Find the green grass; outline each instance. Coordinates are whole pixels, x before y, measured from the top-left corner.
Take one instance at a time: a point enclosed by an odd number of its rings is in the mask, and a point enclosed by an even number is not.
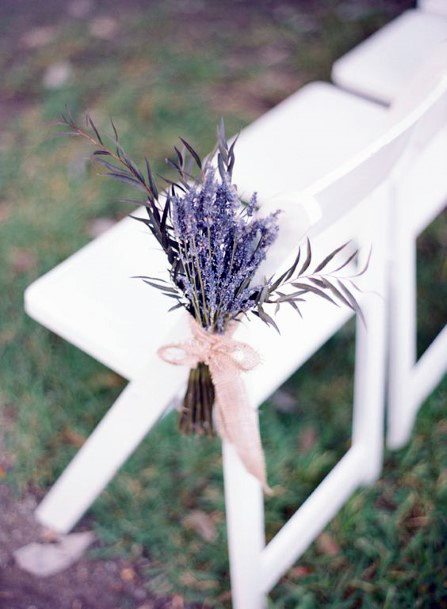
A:
[[[114,185],[98,178],[86,162],[87,150],[79,141],[55,138],[51,123],[67,103],[77,112],[88,108],[102,126],[112,114],[126,145],[136,157],[146,152],[156,160],[158,169],[178,134],[190,139],[203,153],[211,147],[216,121],[223,113],[230,131],[238,129],[309,80],[327,77],[332,60],[392,16],[398,2],[372,4],[319,2],[314,11],[289,4],[255,10],[247,4],[210,3],[206,13],[192,2],[181,5],[154,3],[136,14],[121,17],[118,34],[112,41],[97,40],[74,19],[60,19],[53,42],[28,52],[15,39],[4,37],[0,63],[3,78],[0,105],[19,107],[16,118],[4,122],[0,136],[0,414],[9,450],[14,458],[6,479],[19,487],[46,488],[63,469],[124,386],[121,379],[84,354],[37,325],[22,313],[22,293],[27,284],[87,242],[89,222],[97,216],[119,217],[127,211],[116,202],[121,191]],[[276,609],[447,607],[447,523],[447,425],[445,414],[447,387],[444,382],[422,408],[411,444],[400,452],[387,455],[384,473],[378,484],[355,494],[326,530],[330,537],[313,545],[274,591],[270,605]],[[172,414],[153,431],[94,505],[92,524],[104,542],[103,552],[151,556],[150,585],[159,595],[174,591],[217,607],[228,607],[228,576],[219,443],[180,438]],[[267,535],[270,539],[348,448],[351,411],[354,328],[349,323],[288,382],[285,389],[297,403],[288,413],[268,402],[260,412],[270,482],[279,490],[266,504]],[[434,223],[420,241],[419,345],[421,351],[445,320],[445,267],[446,216]],[[55,57],[73,64],[73,79],[59,90],[47,90],[41,85],[42,74]],[[217,530],[217,540],[208,543],[185,524],[192,510],[203,510]]]

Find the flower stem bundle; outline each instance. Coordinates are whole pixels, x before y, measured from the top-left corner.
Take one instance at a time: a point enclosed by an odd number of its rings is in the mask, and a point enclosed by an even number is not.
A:
[[[179,419],[179,429],[186,434],[192,434],[214,436],[213,415],[213,409],[215,398],[215,390],[209,368],[205,363],[201,362],[195,367],[190,370],[187,387]]]

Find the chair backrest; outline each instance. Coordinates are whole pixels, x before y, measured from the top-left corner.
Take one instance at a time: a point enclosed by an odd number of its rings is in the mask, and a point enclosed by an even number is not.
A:
[[[376,140],[348,161],[301,191],[285,193],[278,197],[279,208],[283,198],[287,209],[281,229],[281,239],[272,247],[262,272],[267,273],[277,270],[278,264],[289,263],[294,254],[298,240],[307,232],[312,236],[320,234],[348,213],[389,179],[392,173],[397,170],[404,155],[406,161],[410,143],[417,142],[418,148],[447,123],[447,78],[441,74],[439,79],[415,107],[407,107],[408,111],[399,113]]]
[[[430,13],[444,17],[447,17],[447,0],[418,0],[417,5],[418,8],[426,12]]]
[[[302,193],[305,199],[312,197],[317,201],[323,214],[313,230],[319,232],[346,213],[371,193],[389,177],[409,143],[414,139],[420,144],[429,140],[437,131],[447,124],[447,76],[442,75],[438,82],[419,104],[393,124],[380,137],[354,158],[312,185]]]
[[[443,78],[447,77],[447,40],[439,44],[421,68],[409,82],[400,96],[391,106],[388,118],[388,124],[392,126],[418,107]],[[416,145],[419,151],[428,143],[436,132],[447,120],[447,112],[445,98],[441,97],[435,108],[421,117],[416,129],[416,133],[412,138],[412,143]]]

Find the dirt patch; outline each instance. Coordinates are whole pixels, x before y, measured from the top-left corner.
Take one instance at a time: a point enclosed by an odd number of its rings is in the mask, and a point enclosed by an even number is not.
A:
[[[0,487],[0,609],[178,609],[193,609],[193,605],[184,605],[182,597],[176,596],[171,598],[155,599],[146,589],[147,577],[143,576],[150,563],[145,558],[134,562],[123,560],[96,560],[86,556],[64,572],[45,578],[37,578],[19,569],[15,563],[13,556],[15,550],[33,541],[43,541],[43,532],[32,517],[37,501],[31,493],[19,499],[10,488],[5,484]]]
[[[156,598],[147,590],[148,578],[146,574],[151,564],[149,559],[141,557],[137,560],[113,559],[104,560],[92,558],[90,553],[85,555],[68,569],[56,575],[44,578],[39,578],[26,573],[17,566],[14,557],[14,551],[32,542],[51,542],[51,535],[37,524],[33,513],[42,495],[42,490],[31,489],[23,495],[18,495],[11,486],[1,481],[14,466],[14,459],[5,446],[3,433],[8,433],[13,424],[12,416],[4,405],[0,412],[0,461],[0,609],[198,609],[197,605],[186,605],[179,595],[167,598]],[[93,552],[101,547],[98,540],[92,547]]]

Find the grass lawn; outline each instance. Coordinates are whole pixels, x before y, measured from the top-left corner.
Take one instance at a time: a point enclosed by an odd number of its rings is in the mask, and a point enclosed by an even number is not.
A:
[[[408,5],[404,2],[266,2],[171,1],[146,3],[130,2],[126,14],[118,3],[108,0],[82,17],[74,10],[83,3],[50,4],[42,14],[30,2],[26,16],[6,4],[0,11],[0,284],[0,423],[6,433],[7,462],[0,462],[3,480],[21,488],[45,489],[63,469],[124,386],[124,380],[23,315],[22,292],[30,282],[85,244],[97,228],[96,218],[116,220],[128,212],[117,202],[122,191],[117,185],[98,178],[87,161],[88,151],[80,141],[56,138],[52,123],[67,103],[76,114],[88,109],[101,126],[113,115],[125,145],[136,159],[145,153],[155,159],[158,170],[179,134],[205,152],[212,146],[217,119],[224,114],[230,133],[242,127],[308,81],[328,77],[331,61]],[[269,605],[274,609],[447,608],[447,382],[423,405],[411,443],[402,451],[387,454],[383,476],[374,487],[358,491],[274,591]],[[103,553],[151,557],[150,585],[159,595],[175,592],[217,608],[229,607],[229,585],[219,443],[179,437],[174,416],[168,416],[157,426],[94,505],[90,523],[104,542]],[[260,412],[270,482],[281,491],[266,503],[267,537],[275,533],[348,448],[350,437],[354,327],[351,322],[307,363]],[[420,353],[445,321],[447,296],[447,220],[444,213],[421,237],[419,247],[418,341]]]

